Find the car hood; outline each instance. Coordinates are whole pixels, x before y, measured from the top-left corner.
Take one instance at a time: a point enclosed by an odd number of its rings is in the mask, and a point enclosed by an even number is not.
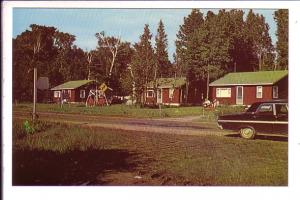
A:
[[[229,119],[227,120],[232,119],[243,119],[247,118],[252,114],[250,113],[245,112],[243,113],[230,114],[220,115],[218,118],[218,120],[224,120]]]

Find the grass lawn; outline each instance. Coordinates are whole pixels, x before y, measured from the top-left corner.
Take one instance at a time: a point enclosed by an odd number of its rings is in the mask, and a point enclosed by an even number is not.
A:
[[[216,186],[286,186],[288,182],[288,143],[284,141],[264,140],[260,139],[251,141],[241,139],[237,137],[203,136],[187,136],[181,135],[123,131],[97,128],[89,128],[72,125],[43,122],[39,126],[37,133],[25,135],[22,126],[22,121],[13,120],[13,185],[183,185]]]
[[[119,104],[109,106],[99,107],[85,107],[85,105],[73,104],[65,104],[62,108],[57,104],[37,104],[37,112],[48,112],[69,113],[88,114],[92,115],[115,116],[147,118],[171,117],[192,116],[203,116],[203,119],[210,120],[215,120],[217,115],[220,114],[239,112],[243,111],[243,107],[222,106],[214,110],[206,109],[200,106],[180,107],[165,107],[161,109],[147,108],[142,108],[134,106],[130,106]],[[32,112],[32,104],[27,104],[23,103],[12,106],[14,111]]]

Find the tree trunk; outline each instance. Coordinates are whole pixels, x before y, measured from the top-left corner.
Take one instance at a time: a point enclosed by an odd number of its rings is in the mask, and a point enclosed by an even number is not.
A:
[[[88,66],[88,73],[87,80],[90,80],[90,75],[91,71],[90,70],[90,66]]]
[[[209,69],[207,72],[207,88],[206,95],[206,99],[208,99],[209,93],[209,78],[210,74],[209,73]]]
[[[189,103],[188,102],[189,88],[189,83],[190,82],[186,81],[186,91],[185,104]]]
[[[111,77],[113,68],[114,66],[115,59],[117,54],[118,49],[116,47],[116,51],[114,52],[112,52],[112,59],[110,68],[109,73],[109,77]]]
[[[259,56],[259,71],[261,71],[262,65],[262,53],[260,53]]]

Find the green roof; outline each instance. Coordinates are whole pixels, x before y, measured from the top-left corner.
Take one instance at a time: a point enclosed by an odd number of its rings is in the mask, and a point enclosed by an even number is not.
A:
[[[70,81],[57,86],[51,89],[51,90],[55,90],[70,89],[75,89],[79,87],[89,83],[94,81],[92,80],[77,80],[75,81]]]
[[[225,76],[221,78],[216,80],[209,84],[211,86],[215,86],[236,85],[272,85],[288,75],[288,70],[283,70],[285,71],[269,71],[249,72],[228,73]]]
[[[177,78],[161,78],[157,79],[156,84],[157,82],[157,87],[160,88],[165,88],[180,87],[186,84],[186,78],[184,77],[181,77]],[[145,85],[148,86],[146,87],[153,88],[154,86],[154,81],[152,81]]]

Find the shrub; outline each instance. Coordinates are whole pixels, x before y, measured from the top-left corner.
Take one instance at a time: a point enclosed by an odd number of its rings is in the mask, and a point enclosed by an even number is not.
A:
[[[33,134],[35,131],[34,125],[33,124],[29,124],[31,123],[27,120],[23,123],[23,127],[26,134]]]

